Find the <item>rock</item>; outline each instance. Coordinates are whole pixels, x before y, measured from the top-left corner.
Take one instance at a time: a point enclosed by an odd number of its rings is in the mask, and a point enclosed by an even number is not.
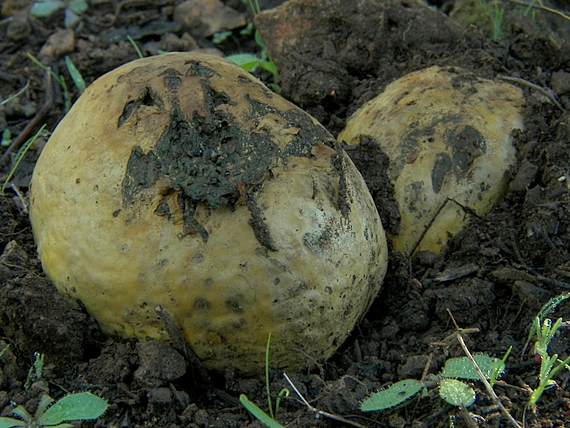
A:
[[[147,392],[147,397],[150,404],[163,405],[168,405],[172,403],[173,396],[171,390],[168,388],[163,387],[159,388],[155,388],[151,389]]]
[[[45,64],[48,64],[61,56],[74,51],[75,39],[75,32],[71,29],[58,29],[55,33],[50,36],[40,50],[38,56],[40,61]]]
[[[233,9],[226,6],[219,0],[188,0],[175,7],[174,12],[174,20],[183,25],[194,37],[208,37],[223,30],[229,30],[246,25],[245,15],[239,13]]]
[[[136,380],[151,387],[156,388],[168,382],[178,379],[186,373],[186,363],[182,355],[168,345],[162,342],[148,342],[141,343],[137,346],[140,362],[139,368],[135,372],[134,376]],[[156,393],[160,396],[164,397],[163,393]]]

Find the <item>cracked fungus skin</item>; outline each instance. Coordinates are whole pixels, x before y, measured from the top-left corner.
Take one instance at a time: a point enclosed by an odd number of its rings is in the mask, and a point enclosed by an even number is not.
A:
[[[154,307],[161,304],[182,329],[189,344],[206,366],[217,371],[233,367],[246,374],[263,370],[267,334],[272,333],[272,364],[293,371],[311,363],[298,349],[317,361],[331,357],[366,311],[380,289],[386,268],[387,252],[384,231],[370,195],[358,171],[328,132],[309,115],[275,94],[237,66],[225,60],[204,54],[176,53],[133,61],[101,77],[86,90],[54,132],[35,167],[30,196],[33,230],[44,269],[62,293],[81,301],[107,333],[144,340],[169,340]]]
[[[467,224],[472,214],[484,217],[507,188],[510,169],[516,164],[516,152],[509,136],[514,129],[523,129],[522,108],[525,103],[521,90],[511,85],[479,78],[457,67],[442,68],[437,66],[409,74],[388,85],[384,92],[355,112],[337,139],[348,144],[359,144],[361,136],[371,136],[391,161],[387,174],[394,187],[394,194],[400,214],[399,232],[392,237],[395,250],[410,254],[423,249],[438,253],[444,249],[447,241]]]

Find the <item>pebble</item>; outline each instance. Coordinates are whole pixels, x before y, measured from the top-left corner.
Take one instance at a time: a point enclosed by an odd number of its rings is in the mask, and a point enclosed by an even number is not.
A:
[[[186,363],[183,356],[178,352],[165,343],[159,342],[147,342],[138,344],[137,347],[140,363],[139,367],[134,374],[135,379],[141,383],[153,388],[157,388],[169,382],[179,378],[186,373]]]
[[[188,0],[175,7],[174,12],[174,21],[183,25],[194,37],[208,37],[223,30],[229,30],[240,27],[245,26],[246,22],[245,15],[238,12],[233,9],[228,7],[219,0]]]

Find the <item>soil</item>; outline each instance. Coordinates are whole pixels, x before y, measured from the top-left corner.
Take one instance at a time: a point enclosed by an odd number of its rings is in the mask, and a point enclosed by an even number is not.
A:
[[[530,393],[538,384],[539,366],[532,352],[526,352],[528,328],[547,300],[570,291],[570,115],[570,22],[559,15],[510,3],[497,3],[505,12],[500,34],[492,32],[493,7],[481,2],[443,2],[429,6],[406,0],[293,0],[274,10],[281,1],[261,2],[268,11],[256,16],[256,25],[279,72],[279,82],[273,82],[271,72],[258,71],[258,76],[267,83],[278,83],[282,95],[308,111],[337,136],[349,115],[400,76],[433,65],[460,66],[483,78],[510,77],[525,91],[525,130],[512,133],[519,155],[508,191],[488,216],[473,219],[468,228],[453,239],[444,254],[421,253],[413,258],[391,250],[388,274],[379,297],[338,353],[312,371],[287,374],[314,410],[309,409],[294,392],[282,399],[276,420],[289,427],[337,427],[351,423],[366,427],[512,427],[480,382],[471,382],[477,393],[476,403],[466,410],[445,403],[434,388],[401,406],[381,412],[361,413],[358,403],[372,392],[402,379],[420,379],[426,369],[437,374],[447,358],[464,355],[459,343],[449,338],[455,331],[449,312],[461,328],[479,329],[464,336],[470,351],[500,357],[512,346],[506,371],[493,389],[513,419],[530,427],[570,427],[569,371],[562,370],[534,408],[526,408]],[[43,393],[57,399],[69,392],[91,391],[107,400],[110,406],[102,418],[73,425],[104,427],[262,427],[238,402],[242,393],[265,409],[267,402],[264,377],[244,378],[233,372],[209,373],[177,351],[175,344],[140,344],[104,335],[80,304],[63,299],[43,272],[37,257],[26,207],[26,196],[32,169],[46,138],[40,137],[30,148],[0,200],[0,349],[10,346],[0,358],[0,415],[7,416],[17,403],[33,412]],[[43,122],[52,131],[65,113],[63,92],[26,55],[31,53],[64,77],[74,100],[79,96],[66,70],[64,56],[68,54],[87,84],[108,71],[138,56],[125,35],[130,34],[146,56],[163,51],[203,49],[225,55],[240,52],[260,52],[252,34],[239,34],[246,21],[253,21],[243,2],[227,0],[223,17],[237,26],[223,43],[213,44],[210,20],[181,16],[180,1],[93,1],[72,30],[64,30],[62,9],[45,18],[31,16],[28,1],[5,0],[0,25],[0,101],[29,83],[22,95],[0,107],[0,130],[9,129],[17,146],[34,134]],[[398,226],[389,184],[382,180],[387,158],[364,140],[362,146],[348,151],[370,187],[387,230]],[[565,323],[548,348],[563,359],[570,355],[570,337]],[[46,355],[42,374],[26,385],[35,352]],[[271,392],[274,400],[283,387],[291,388],[279,371],[270,371]],[[4,147],[0,173],[5,182],[16,153]],[[550,317],[570,320],[570,305],[562,303]],[[570,6],[564,0],[549,5],[561,10]],[[231,26],[224,20],[214,29],[215,33]]]

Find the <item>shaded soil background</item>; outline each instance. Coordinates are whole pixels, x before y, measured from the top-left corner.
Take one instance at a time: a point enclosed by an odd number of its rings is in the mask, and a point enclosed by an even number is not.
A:
[[[531,388],[537,388],[539,367],[531,354],[521,358],[532,319],[548,299],[570,290],[570,116],[570,22],[551,13],[510,3],[499,3],[506,11],[500,40],[492,41],[492,8],[480,2],[447,2],[431,7],[411,1],[367,0],[297,0],[257,16],[255,22],[280,73],[281,94],[313,115],[336,136],[348,116],[396,78],[431,65],[459,65],[486,79],[502,74],[535,84],[521,84],[526,96],[525,130],[514,134],[519,162],[506,195],[486,218],[473,218],[470,227],[453,240],[444,256],[421,254],[414,259],[392,251],[385,286],[367,316],[333,358],[312,371],[288,374],[312,406],[367,427],[466,427],[468,419],[485,428],[509,425],[477,381],[477,401],[464,419],[460,410],[441,401],[435,390],[401,407],[380,413],[359,413],[358,403],[373,391],[403,378],[420,378],[427,363],[432,373],[437,373],[447,357],[463,355],[456,342],[434,347],[454,331],[446,309],[450,309],[461,327],[481,329],[466,338],[471,351],[500,357],[512,346],[506,372],[494,389],[513,417],[531,427],[570,427],[569,372],[557,376],[557,385],[546,392],[535,409],[524,410]],[[154,343],[142,345],[105,336],[80,305],[64,300],[43,273],[36,253],[26,209],[26,194],[33,166],[46,139],[41,137],[30,149],[0,201],[0,348],[11,346],[0,359],[0,414],[6,417],[15,403],[34,410],[42,393],[57,399],[68,392],[91,391],[108,400],[110,407],[100,419],[81,426],[116,427],[261,427],[238,403],[241,392],[265,408],[264,378],[241,378],[234,373],[206,373],[168,345]],[[65,78],[75,100],[77,94],[65,68],[63,56],[68,54],[88,84],[104,73],[138,56],[126,36],[130,35],[146,56],[165,51],[203,49],[223,55],[260,50],[251,36],[239,32],[253,18],[242,1],[203,2],[218,7],[211,17],[194,17],[187,1],[93,1],[74,29],[64,29],[64,9],[44,19],[29,15],[30,1],[3,1],[0,25],[0,101],[30,82],[23,94],[0,108],[0,130],[9,129],[14,138],[27,139],[45,122],[51,131],[65,113],[62,92],[26,55],[32,54]],[[387,195],[379,179],[384,157],[367,146],[348,151],[365,178],[382,214]],[[315,416],[294,395],[282,400],[277,420],[290,427],[347,426],[341,422]],[[46,354],[42,378],[23,388],[35,351]],[[566,358],[570,351],[570,334],[564,328],[551,344],[551,352]],[[280,372],[272,372],[271,387],[274,396],[287,385]],[[15,154],[4,153],[0,173],[5,181]],[[212,43],[213,33],[236,27],[222,44]],[[554,316],[570,319],[569,305],[562,305]],[[271,84],[271,74],[260,72],[259,78]],[[266,10],[283,2],[262,2]],[[560,1],[549,6],[563,9],[569,5]],[[392,219],[382,218],[388,228]]]

